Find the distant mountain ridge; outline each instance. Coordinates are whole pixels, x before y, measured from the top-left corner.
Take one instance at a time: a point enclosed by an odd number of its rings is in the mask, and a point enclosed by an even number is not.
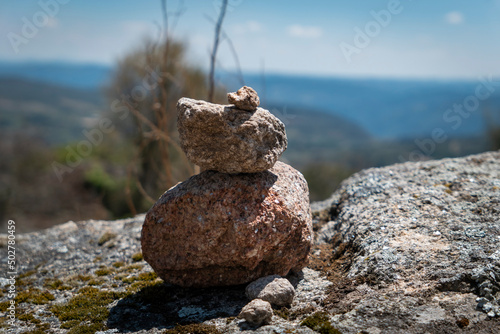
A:
[[[488,109],[495,111],[500,110],[500,80],[496,79],[493,83],[493,91],[488,98],[480,102],[479,107],[470,112],[470,116],[462,118],[459,128],[452,127],[457,123],[445,120],[447,109],[453,109],[455,104],[463,104],[468,99],[474,101],[478,86],[482,85],[481,81],[450,81],[378,79],[330,78],[265,74],[264,78],[256,74],[244,76],[246,83],[258,91],[263,100],[283,107],[296,105],[307,106],[312,109],[336,114],[352,121],[366,129],[373,135],[379,138],[394,139],[405,139],[430,136],[434,128],[441,128],[450,136],[472,136],[484,133],[485,128],[483,110]],[[231,90],[237,89],[240,84],[234,75],[223,75],[220,80]],[[482,89],[482,93],[487,91]]]
[[[111,67],[105,65],[95,64],[79,64],[55,62],[0,62],[0,77],[14,77],[34,81],[40,81],[65,86],[69,86],[74,88],[93,89],[99,88],[106,84],[112,71]]]
[[[83,129],[93,126],[100,116],[103,104],[103,97],[97,89],[80,89],[56,85],[38,81],[31,81],[19,78],[0,78],[0,130],[4,132],[29,134],[41,138],[50,144],[61,144],[80,139]]]
[[[469,98],[474,97],[480,81],[447,81],[343,78],[337,77],[328,78],[267,74],[263,77],[255,74],[244,74],[245,83],[258,91],[263,104],[275,106],[279,110],[290,109],[298,106],[305,110],[316,110],[340,116],[357,124],[379,139],[400,139],[429,138],[435,128],[440,128],[450,137],[479,136],[485,132],[484,109],[496,112],[500,109],[500,80],[496,79],[492,94],[466,117],[454,114],[455,121],[446,120],[446,112],[457,104],[462,104]],[[91,89],[97,89],[106,85],[113,70],[110,66],[95,64],[45,63],[0,63],[0,78],[15,77],[51,83],[67,87]],[[226,73],[218,76],[218,81],[233,91],[241,86],[236,75]]]
[[[16,78],[0,78],[0,130],[15,131],[34,131],[41,135],[51,144],[65,144],[66,142],[80,140],[82,136],[82,130],[94,126],[101,114],[101,110],[106,107],[103,95],[96,89],[81,89]],[[350,121],[336,115],[310,110],[305,107],[280,108],[271,104],[266,107],[285,123],[289,140],[289,152],[294,156],[313,147],[335,149],[342,146],[365,142],[371,137],[363,128]]]

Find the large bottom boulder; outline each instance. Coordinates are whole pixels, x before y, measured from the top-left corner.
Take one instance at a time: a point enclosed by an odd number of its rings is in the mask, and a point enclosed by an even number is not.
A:
[[[164,281],[186,287],[205,287],[244,284],[264,276],[275,274],[285,276],[291,271],[298,271],[307,265],[310,248],[313,241],[312,223],[307,183],[301,173],[284,163],[278,162],[269,171],[247,174],[229,174],[212,171],[205,171],[177,185],[165,192],[147,214],[143,226],[141,240],[144,258]]]

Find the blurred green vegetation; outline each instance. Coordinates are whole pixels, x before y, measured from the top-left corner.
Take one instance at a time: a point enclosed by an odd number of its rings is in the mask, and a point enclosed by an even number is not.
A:
[[[353,174],[354,170],[345,166],[329,163],[313,163],[308,165],[303,171],[303,174],[307,181],[310,191],[310,201],[318,201],[326,199],[332,194],[334,190],[338,188],[341,182]]]

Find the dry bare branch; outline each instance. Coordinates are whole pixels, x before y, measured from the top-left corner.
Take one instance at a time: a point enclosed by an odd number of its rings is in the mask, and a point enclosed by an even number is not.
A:
[[[223,1],[217,22],[215,28],[214,42],[210,59],[209,85],[208,94],[208,101],[213,102],[215,87],[215,65],[218,46],[219,46],[221,29],[227,6],[227,0],[223,0]]]

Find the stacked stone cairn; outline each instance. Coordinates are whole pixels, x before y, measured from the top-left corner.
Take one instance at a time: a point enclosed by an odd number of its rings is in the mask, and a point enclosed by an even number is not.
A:
[[[229,105],[221,105],[182,97],[178,102],[178,127],[181,145],[189,160],[200,167],[202,172],[176,185],[165,192],[148,212],[142,230],[141,241],[144,258],[165,282],[185,287],[206,287],[244,284],[269,275],[286,276],[290,271],[297,272],[307,265],[309,252],[313,241],[312,222],[307,183],[302,174],[287,164],[277,161],[288,145],[284,124],[267,110],[258,107],[259,99],[254,89],[245,86],[236,92],[228,94]]]

